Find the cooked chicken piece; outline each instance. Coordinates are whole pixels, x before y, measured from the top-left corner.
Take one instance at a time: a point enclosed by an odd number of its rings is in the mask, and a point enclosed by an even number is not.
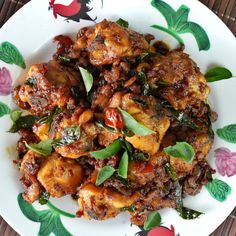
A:
[[[23,197],[27,202],[32,203],[38,199],[42,190],[42,188],[36,177],[40,167],[40,162],[41,162],[43,158],[38,154],[32,151],[28,151],[24,156],[21,162],[21,166],[20,171],[22,175],[21,179],[20,179],[25,189],[25,192],[23,193]]]
[[[157,133],[145,136],[135,135],[131,137],[126,137],[126,140],[132,144],[136,149],[149,153],[150,155],[154,155],[158,150],[163,137],[169,127],[170,123],[169,119],[161,107],[152,96],[146,98],[147,102],[147,107],[142,107],[134,102],[132,98],[132,94],[127,94],[123,96],[122,103],[122,109],[126,110],[129,114],[133,116],[136,120],[148,128],[156,132]]]
[[[93,139],[85,133],[87,132],[81,129],[80,134],[81,132],[79,139],[69,144],[63,144],[55,148],[56,152],[65,157],[75,159],[79,158],[79,157],[88,155],[89,151],[93,150],[94,146]],[[96,130],[96,126],[93,124],[90,125],[93,127],[89,127],[93,130]]]
[[[83,216],[88,219],[103,220],[113,217],[119,214],[122,208],[131,206],[138,198],[140,194],[135,192],[132,196],[125,196],[121,194],[116,192],[109,188],[97,187],[93,184],[86,184],[79,190],[78,195],[79,199],[78,200],[79,209],[77,213],[78,216]]]
[[[83,176],[83,170],[81,166],[76,161],[60,157],[57,153],[52,153],[51,155],[44,159],[41,165],[37,176],[38,180],[50,195],[54,197],[60,197],[67,194],[74,194],[81,183]]]
[[[46,140],[50,138],[49,130],[50,128],[48,123],[40,124],[36,123],[33,127],[33,131],[37,136],[39,139],[43,141],[44,140]]]
[[[101,65],[111,64],[117,59],[141,56],[142,52],[149,50],[149,45],[145,38],[140,34],[134,31],[125,28],[121,26],[116,23],[104,20],[96,25],[95,28],[88,28],[84,30],[82,37],[78,38],[74,46],[74,51],[87,50],[89,54],[90,63],[97,66],[103,66]]]
[[[198,162],[203,161],[210,150],[212,146],[213,142],[212,138],[206,133],[202,133],[198,131],[189,131],[185,136],[184,142],[185,141],[187,142],[194,147],[195,155],[193,162],[190,164],[179,158],[173,157],[170,156],[170,163],[176,171],[179,176],[186,176],[186,175],[191,173],[193,169]]]
[[[206,82],[205,78],[202,74],[194,61],[190,59],[188,55],[179,50],[172,51],[165,56],[162,56],[157,60],[155,62],[152,69],[147,73],[148,79],[148,83],[152,89],[157,95],[166,100],[176,109],[184,110],[189,103],[193,103],[197,100],[204,101],[208,97],[210,90]],[[160,84],[164,84],[164,87],[160,87]]]
[[[88,109],[86,110],[82,108],[77,107],[72,114],[68,114],[67,112],[59,113],[54,119],[53,123],[51,125],[51,129],[49,133],[49,124],[42,124],[36,123],[33,128],[34,133],[42,140],[45,140],[49,138],[56,140],[65,139],[71,139],[71,135],[73,140],[68,143],[63,142],[56,146],[55,150],[64,157],[71,158],[75,159],[81,156],[87,155],[89,151],[93,150],[94,146],[93,141],[97,136],[97,128],[95,124],[91,123],[93,119],[93,115],[92,111]],[[77,137],[74,137],[74,134],[70,133],[70,134],[65,134],[65,130],[72,128],[77,128]]]
[[[61,66],[55,61],[51,61],[46,64],[36,64],[31,66],[26,77],[25,84],[17,86],[14,91],[13,96],[16,102],[21,108],[26,109],[30,111],[34,114],[41,115],[45,114],[54,108],[54,107],[65,108],[69,105],[74,105],[74,100],[72,97],[70,90],[72,86],[80,87],[81,92],[84,89],[79,81],[79,76],[76,72],[71,70],[70,68]]]

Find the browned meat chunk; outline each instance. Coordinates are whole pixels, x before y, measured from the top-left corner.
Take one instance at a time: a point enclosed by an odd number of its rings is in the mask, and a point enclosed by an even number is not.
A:
[[[60,197],[67,194],[74,194],[79,186],[83,178],[83,172],[82,168],[76,161],[60,157],[57,153],[53,153],[52,155],[44,159],[41,165],[37,176],[38,180],[50,195],[54,197]]]
[[[80,190],[78,194],[79,198],[78,201],[79,209],[77,213],[78,216],[83,216],[88,219],[103,220],[113,217],[119,214],[122,208],[131,206],[138,198],[139,194],[136,193],[131,196],[124,196],[121,194],[116,192],[109,188],[96,187],[96,186],[92,184],[88,184],[83,186]]]
[[[74,46],[74,50],[80,50],[84,49],[88,51],[89,55],[90,63],[94,65],[100,66],[108,64],[112,64],[115,60],[127,57],[136,57],[141,55],[145,51],[149,50],[149,44],[142,35],[134,31],[125,28],[113,22],[111,22],[104,20],[96,25],[95,28],[89,28],[85,31],[83,36],[78,39]]]
[[[25,189],[25,191],[23,194],[23,198],[28,202],[32,203],[38,199],[40,194],[40,193],[43,189],[37,179],[37,174],[39,170],[42,157],[34,152],[30,151],[28,151],[23,158],[21,162],[21,166],[20,171],[22,175],[21,180],[22,183]]]
[[[42,115],[53,109],[54,107],[65,108],[69,105],[74,106],[74,100],[72,97],[70,90],[72,86],[81,86],[78,79],[79,77],[77,73],[67,68],[61,66],[55,61],[51,61],[46,64],[40,64],[32,65],[29,70],[27,77],[24,84],[16,87],[13,95],[16,102],[21,108],[26,109],[30,111],[34,114]]]
[[[190,59],[188,55],[179,50],[180,51],[172,51],[165,56],[162,56],[156,60],[151,71],[148,72],[148,82],[150,86],[153,90],[157,89],[157,94],[162,98],[166,100],[176,109],[184,110],[189,103],[193,103],[197,100],[204,101],[208,97],[210,90],[206,82],[205,78],[202,74],[194,61]],[[160,87],[160,84],[164,84],[164,88]]]

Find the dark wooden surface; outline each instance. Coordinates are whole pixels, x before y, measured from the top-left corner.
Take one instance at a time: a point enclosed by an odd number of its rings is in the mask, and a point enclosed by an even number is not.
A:
[[[218,15],[234,34],[236,36],[236,0],[199,0],[204,4],[211,9],[214,13]],[[25,4],[30,0],[0,0],[0,28],[7,20],[7,19],[23,6]],[[236,236],[236,207],[230,215],[210,236]],[[0,217],[0,236],[18,236],[18,234]],[[198,236],[203,236],[202,234]]]

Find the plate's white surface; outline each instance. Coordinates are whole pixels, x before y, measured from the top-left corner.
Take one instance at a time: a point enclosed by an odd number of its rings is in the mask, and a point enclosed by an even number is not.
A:
[[[48,60],[52,54],[55,47],[52,42],[54,36],[60,34],[67,34],[74,35],[81,27],[93,24],[92,22],[82,20],[78,23],[71,21],[69,23],[59,16],[57,20],[53,17],[52,12],[48,12],[49,0],[33,0],[16,13],[3,27],[0,31],[0,42],[9,41],[17,47],[25,58],[27,66],[34,62],[39,62]],[[213,13],[196,0],[165,0],[176,10],[182,3],[190,8],[189,20],[197,23],[203,27],[209,36],[211,47],[208,51],[199,51],[194,38],[189,34],[180,35],[186,44],[186,51],[197,63],[204,73],[211,65],[221,65],[229,69],[236,75],[235,57],[236,53],[236,41],[234,36],[227,28]],[[20,234],[26,236],[38,235],[39,224],[28,220],[21,212],[17,203],[17,195],[22,191],[17,170],[13,168],[12,161],[15,157],[13,152],[10,156],[6,151],[7,146],[15,146],[18,136],[6,133],[11,124],[9,116],[4,116],[0,121],[0,190],[0,213],[9,224]],[[225,178],[216,174],[216,176],[228,183],[232,188],[232,193],[225,202],[220,203],[213,199],[204,188],[198,196],[185,198],[185,205],[206,213],[198,219],[190,221],[182,220],[174,210],[166,209],[160,211],[163,224],[168,227],[172,224],[181,236],[208,236],[228,216],[235,206],[236,193],[235,189],[236,183],[236,177]],[[150,33],[174,46],[176,41],[167,34],[149,27],[154,24],[166,25],[165,20],[161,14],[151,6],[150,1],[142,0],[122,0],[116,1],[104,0],[103,9],[99,0],[91,2],[93,9],[89,14],[92,18],[98,16],[96,23],[105,18],[112,20],[116,20],[121,17],[129,22],[131,28],[142,33]],[[104,222],[88,221],[81,219],[71,219],[62,217],[63,224],[73,235],[120,236],[133,236],[138,230],[136,226],[130,227],[129,216],[125,214]],[[214,129],[236,122],[236,79],[230,79],[210,84],[211,90],[210,103],[213,110],[217,111],[219,118],[213,126]],[[215,169],[213,150],[220,147],[226,147],[236,152],[236,145],[227,143],[216,136],[214,146],[208,157],[211,166]],[[58,206],[70,212],[76,212],[76,203],[68,198],[53,201]],[[14,65],[8,65],[0,60],[0,67],[4,66],[9,69],[14,80],[26,72]],[[12,106],[11,97],[0,97],[0,101]],[[67,5],[71,0],[57,1]],[[37,203],[35,208],[42,209]]]

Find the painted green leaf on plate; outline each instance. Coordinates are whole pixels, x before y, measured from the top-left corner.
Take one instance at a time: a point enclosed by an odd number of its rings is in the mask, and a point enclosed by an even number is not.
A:
[[[229,125],[228,125],[222,128],[218,129],[217,130],[216,132],[219,137],[224,140],[228,142],[236,144],[236,124],[231,124]]]
[[[5,104],[6,103],[0,102],[0,117],[4,117],[2,116],[9,114],[11,112],[10,108]]]
[[[199,25],[193,22],[187,22],[182,25],[182,26],[178,31],[178,33],[182,34],[185,33],[191,33],[194,37],[198,45],[199,50],[205,50],[205,51],[209,49],[210,48],[210,44],[209,39],[204,29]]]
[[[23,57],[21,53],[19,51],[14,45],[9,42],[3,42],[0,46],[0,60],[1,60],[8,64],[14,64],[24,69],[26,68],[25,62]]]
[[[72,236],[72,234],[66,229],[62,223],[60,216],[61,215],[59,214],[64,212],[58,209],[53,206],[48,210],[42,210],[40,211],[36,210],[32,204],[30,204],[24,200],[22,194],[19,194],[17,199],[20,208],[25,217],[32,221],[41,223],[40,224],[40,228],[39,229],[38,236],[48,236],[52,233],[56,236],[62,236],[60,235],[67,236]],[[68,213],[67,213],[62,214],[66,216],[70,215]]]
[[[228,196],[231,192],[231,188],[228,184],[221,180],[217,179],[213,179],[212,181],[208,182],[205,186],[212,197],[218,201],[222,202],[226,200]]]
[[[196,41],[198,45],[199,50],[208,50],[210,47],[210,42],[207,34],[205,30],[198,24],[194,22],[188,21],[189,14],[190,10],[187,6],[183,5],[180,6],[176,12],[169,4],[168,5],[165,1],[159,0],[152,0],[151,5],[161,13],[165,19],[167,23],[167,28],[164,27],[159,25],[152,25],[152,27],[158,29],[167,33],[171,35],[178,41],[180,45],[184,45],[184,41],[183,40],[179,35],[180,34],[188,33],[192,34]]]

